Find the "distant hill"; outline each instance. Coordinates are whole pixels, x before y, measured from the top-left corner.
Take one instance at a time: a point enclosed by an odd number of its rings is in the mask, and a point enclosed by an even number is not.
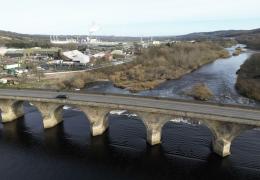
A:
[[[45,47],[49,46],[49,36],[43,35],[37,35],[21,34],[13,32],[8,31],[4,31],[0,30],[0,46],[14,47],[19,48],[28,47],[41,46]]]
[[[22,34],[14,32],[0,30],[0,46],[15,47],[26,47],[41,46],[47,47],[51,46],[50,41],[50,35],[40,35]],[[96,36],[94,37],[103,41],[117,41],[121,42],[132,41],[132,42],[136,41],[140,41],[140,37],[136,37],[118,36]],[[58,37],[59,39],[74,38],[84,38],[84,39],[89,35],[59,35]],[[144,39],[147,40],[148,38]]]
[[[230,38],[235,38],[238,42],[247,44],[250,48],[255,49],[260,49],[260,27],[259,29],[247,30],[226,30],[210,32],[200,32],[177,36],[161,36],[153,37],[153,40],[204,40]],[[37,46],[46,47],[50,47],[51,45],[49,41],[49,35],[39,35],[21,34],[13,32],[7,31],[0,31],[0,46],[15,47],[30,47]],[[140,37],[116,36],[98,36],[95,38],[105,41],[118,41],[123,42],[130,41],[134,42],[135,41],[140,41],[141,39]],[[84,38],[88,35],[70,36],[62,35],[58,38],[75,37]],[[143,37],[144,41],[150,40],[151,37]]]
[[[228,30],[209,32],[205,32],[193,33],[185,35],[177,36],[176,37],[177,40],[201,40],[214,39],[233,38],[239,42],[239,43],[246,44],[249,48],[253,49],[257,49],[260,50],[260,28],[256,29],[250,30]]]
[[[180,39],[206,39],[223,38],[234,37],[234,38],[245,35],[252,35],[259,34],[260,32],[260,27],[259,29],[247,30],[224,30],[220,31],[206,32],[193,33],[185,35],[178,36],[175,38]]]

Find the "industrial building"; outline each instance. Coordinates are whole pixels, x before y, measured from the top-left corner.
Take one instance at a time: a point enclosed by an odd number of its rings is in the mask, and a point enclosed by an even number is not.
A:
[[[86,55],[81,52],[77,50],[72,50],[74,51],[67,51],[62,53],[62,58],[63,56],[64,60],[69,61],[76,62],[74,63],[86,64],[90,62],[90,56]]]

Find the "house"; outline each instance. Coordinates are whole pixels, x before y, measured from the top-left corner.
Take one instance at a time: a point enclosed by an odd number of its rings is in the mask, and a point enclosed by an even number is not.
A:
[[[74,51],[67,51],[62,53],[62,58],[63,56],[64,60],[69,61],[71,61],[75,63],[86,64],[90,62],[90,57],[77,50],[72,50]]]
[[[26,69],[15,69],[15,73],[18,75],[25,73],[28,73],[28,70]]]
[[[187,41],[190,43],[196,43],[196,40],[190,40],[192,41]]]
[[[9,85],[13,84],[17,84],[18,82],[16,77],[8,76],[6,77],[4,77],[0,79],[0,83],[5,84],[11,84]]]
[[[0,56],[4,56],[8,50],[8,49],[4,47],[0,47]]]
[[[160,45],[160,41],[154,41],[151,43],[155,46],[156,46]]]
[[[52,60],[47,62],[49,63],[47,64],[57,64],[55,65],[59,64],[63,64],[63,60]]]
[[[1,78],[0,81],[1,84],[7,84],[8,80],[5,78]]]
[[[63,61],[63,65],[71,66],[74,65],[74,62],[70,61]]]
[[[103,58],[103,57],[107,55],[105,54],[107,53],[101,52],[98,53],[93,55],[94,58]]]
[[[93,58],[97,59],[101,59],[101,58],[107,61],[109,61],[113,60],[113,55],[111,53],[107,52],[108,53],[103,52],[99,52],[101,53],[98,53],[92,56]]]
[[[126,54],[121,50],[115,50],[111,52],[111,56],[112,55],[114,59],[123,58],[124,58]]]
[[[16,63],[12,64],[8,64],[4,65],[4,70],[6,70],[15,69],[20,67],[20,64]]]
[[[4,55],[8,57],[23,57],[24,55],[24,49],[18,49],[10,48],[9,50],[8,48]]]
[[[113,59],[113,55],[110,53],[106,53],[106,55],[104,57],[105,60],[112,61]]]
[[[115,50],[110,53],[113,55],[125,55],[122,50]]]

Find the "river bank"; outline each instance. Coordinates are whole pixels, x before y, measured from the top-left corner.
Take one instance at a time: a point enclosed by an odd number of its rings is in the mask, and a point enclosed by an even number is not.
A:
[[[254,54],[242,64],[241,68],[237,71],[238,76],[237,80],[236,85],[237,90],[243,95],[256,100],[260,101],[260,53],[255,53],[257,54]]]

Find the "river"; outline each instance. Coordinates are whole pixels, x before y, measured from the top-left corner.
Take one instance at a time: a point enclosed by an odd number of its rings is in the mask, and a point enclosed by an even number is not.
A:
[[[256,106],[260,103],[244,97],[237,92],[235,88],[236,78],[237,77],[236,72],[247,58],[253,53],[253,51],[247,50],[246,52],[241,54],[238,56],[232,56],[226,59],[219,59],[209,64],[205,65],[199,69],[191,73],[184,76],[177,80],[170,80],[163,83],[157,87],[151,90],[143,91],[135,94],[135,95],[154,96],[173,98],[182,99],[194,99],[187,95],[193,85],[200,83],[204,83],[210,88],[214,95],[214,96],[210,101],[214,102],[230,104],[240,104],[252,106]],[[91,86],[86,89],[87,92],[102,92],[117,93],[130,94],[129,91],[114,87],[111,82],[100,82]],[[232,54],[235,51],[236,47],[245,47],[245,45],[238,44],[238,45],[226,49]]]
[[[64,111],[64,121],[55,128],[48,130],[43,129],[41,116],[35,107],[31,107],[29,103],[25,103],[24,109],[26,113],[25,117],[11,123],[0,125],[0,167],[1,179],[5,180],[22,179],[37,179],[42,180],[51,179],[74,180],[97,179],[111,179],[115,180],[130,179],[179,179],[183,180],[188,179],[196,180],[201,179],[241,180],[254,179],[260,179],[260,133],[258,129],[248,131],[240,135],[233,141],[231,149],[232,154],[228,157],[223,159],[214,154],[211,149],[211,140],[212,136],[208,128],[202,125],[194,124],[181,119],[168,122],[163,128],[161,145],[151,147],[146,144],[145,127],[137,117],[124,111],[112,111],[109,117],[109,128],[103,136],[91,137],[89,129],[89,124],[84,114],[76,109],[67,107]],[[253,52],[249,51],[238,56],[227,59],[220,59],[197,70],[177,80],[168,81],[152,90],[141,92],[135,95],[147,95],[178,98],[191,98],[184,93],[196,82],[205,82],[215,94],[211,101],[254,106],[258,106],[258,103],[241,96],[233,89],[236,77],[235,73],[246,59]],[[83,91],[119,93],[128,94],[128,91],[113,87],[110,82],[94,84]],[[234,47],[229,50],[233,52]]]

